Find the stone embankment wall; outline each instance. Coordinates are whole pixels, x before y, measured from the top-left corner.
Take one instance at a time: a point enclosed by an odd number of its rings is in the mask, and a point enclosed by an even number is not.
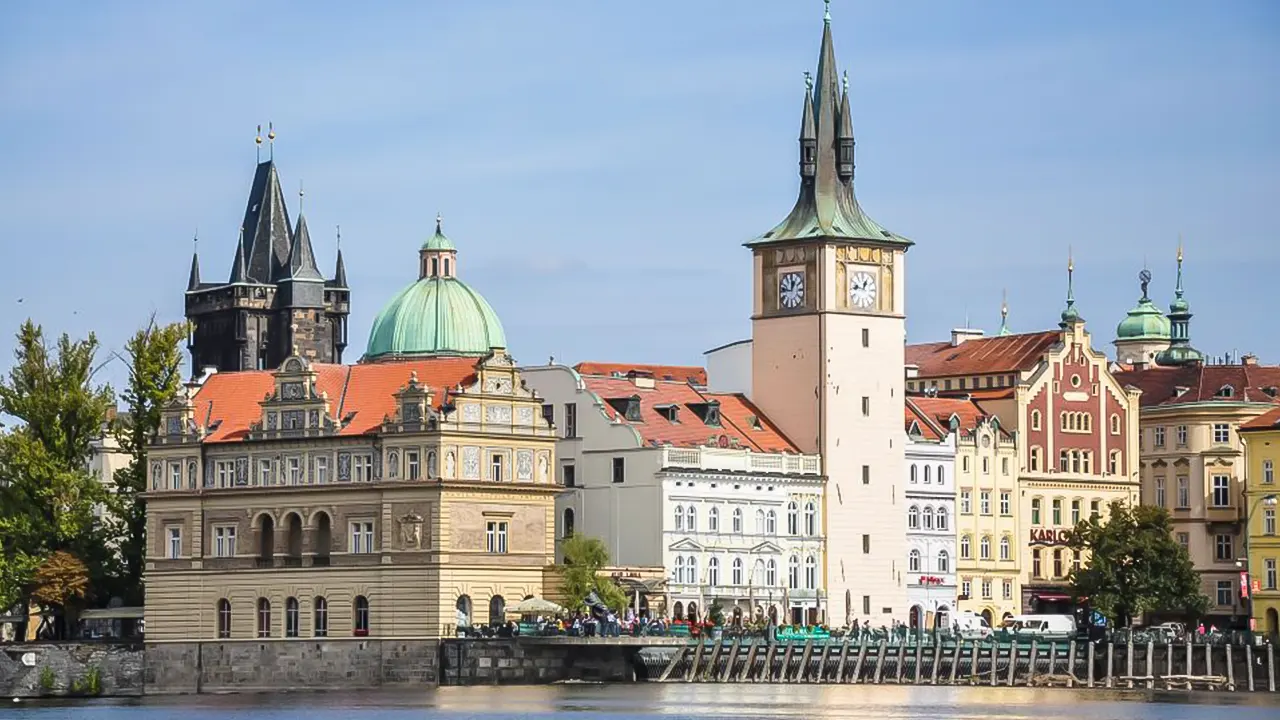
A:
[[[0,644],[0,698],[78,695],[87,696],[138,696],[144,693],[144,653],[141,645],[81,643]]]
[[[628,682],[636,680],[632,659],[637,649],[618,645],[588,644],[544,644],[514,640],[446,640],[441,642],[440,685],[519,684],[542,684],[566,680]]]

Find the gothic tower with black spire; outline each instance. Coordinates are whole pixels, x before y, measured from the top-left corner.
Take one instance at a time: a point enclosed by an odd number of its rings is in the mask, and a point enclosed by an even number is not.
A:
[[[185,314],[191,325],[188,343],[194,373],[213,367],[222,372],[274,368],[294,354],[322,363],[340,363],[346,345],[350,295],[340,250],[334,279],[325,279],[318,269],[305,218],[300,211],[296,226],[291,224],[273,158],[257,165],[227,283],[201,282],[198,256],[194,256],[185,299]]]

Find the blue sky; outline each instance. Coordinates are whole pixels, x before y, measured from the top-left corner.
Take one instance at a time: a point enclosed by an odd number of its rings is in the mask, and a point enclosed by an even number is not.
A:
[[[503,319],[513,354],[522,362],[599,360],[700,363],[702,350],[749,335],[750,255],[740,244],[777,223],[794,202],[802,73],[816,66],[823,5],[817,0],[760,1],[488,2],[9,3],[0,10],[0,238],[7,267],[0,296],[0,353],[8,361],[17,324],[30,315],[52,332],[97,333],[112,350],[150,315],[179,320],[194,231],[198,228],[204,278],[226,278],[253,168],[255,125],[275,122],[277,159],[296,214],[296,186],[304,181],[309,226],[324,270],[331,272],[338,223],[353,291],[350,360],[360,356],[372,317],[397,289],[416,278],[416,251],[439,211],[461,252],[462,277],[488,297]],[[1007,287],[1014,330],[1051,328],[1062,306],[1068,245],[1075,247],[1078,304],[1101,346],[1138,296],[1136,273],[1148,262],[1158,305],[1171,299],[1176,238],[1185,237],[1193,341],[1206,352],[1252,351],[1280,363],[1274,292],[1280,253],[1275,212],[1280,190],[1280,5],[1267,0],[1028,3],[1011,0],[836,2],[832,9],[837,57],[850,78],[857,139],[859,199],[878,222],[917,241],[908,258],[908,339],[930,341],[965,323],[995,330],[1002,289]]]

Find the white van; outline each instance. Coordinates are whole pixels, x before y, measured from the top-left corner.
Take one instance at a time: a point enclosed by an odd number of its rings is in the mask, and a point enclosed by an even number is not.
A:
[[[1005,620],[1003,628],[1021,637],[1045,639],[1070,639],[1076,637],[1077,627],[1074,615],[1047,615],[1016,615]]]
[[[952,630],[960,637],[964,639],[984,639],[990,636],[993,631],[985,617],[971,612],[960,611],[952,615]]]

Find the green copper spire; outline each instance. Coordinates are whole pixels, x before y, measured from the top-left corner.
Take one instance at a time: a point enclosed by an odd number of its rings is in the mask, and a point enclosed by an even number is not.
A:
[[[421,250],[450,251],[457,250],[452,242],[442,231],[442,215],[438,213],[436,219],[436,226],[434,235],[423,243]]]
[[[830,9],[830,0],[824,0],[824,4],[825,8],[824,13],[824,22],[829,24],[831,20]]]
[[[1072,254],[1069,250],[1068,269],[1068,285],[1066,307],[1062,313],[1060,326],[1064,329],[1075,323],[1084,322],[1075,306],[1073,287],[1074,263]]]
[[[1003,292],[1001,310],[1001,325],[997,336],[1008,336],[1013,334],[1007,324],[1008,313],[1009,311],[1007,303],[1007,290]]]
[[[1191,346],[1189,336],[1189,321],[1193,317],[1188,304],[1184,297],[1182,269],[1184,255],[1181,239],[1179,239],[1177,255],[1177,279],[1175,289],[1175,298],[1170,305],[1170,311],[1167,317],[1171,326],[1171,340],[1170,347],[1158,354],[1155,359],[1158,365],[1185,365],[1204,362],[1203,354]]]

